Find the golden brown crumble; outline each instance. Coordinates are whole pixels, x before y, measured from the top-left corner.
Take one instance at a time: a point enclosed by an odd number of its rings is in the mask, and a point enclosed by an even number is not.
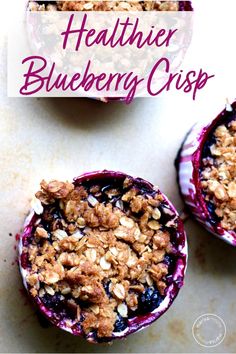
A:
[[[56,4],[40,4],[40,2],[34,1],[30,1],[29,7],[31,11],[149,11],[153,10],[158,11],[179,11],[179,1],[91,1],[87,1],[57,1]]]
[[[205,194],[205,201],[214,203],[215,209],[215,213],[220,219],[221,226],[227,230],[236,230],[236,121],[234,120],[227,125],[221,125],[217,127],[213,134],[216,141],[210,148],[211,156],[204,159],[203,162],[203,169],[201,176],[202,181],[201,184]]]
[[[128,317],[128,312],[137,310],[139,296],[149,287],[155,287],[163,297],[167,286],[165,277],[168,273],[168,267],[164,262],[165,255],[171,252],[173,248],[170,239],[170,233],[161,222],[163,197],[158,191],[150,194],[141,191],[126,179],[122,185],[109,188],[104,191],[100,185],[84,186],[56,181],[47,182],[41,181],[41,190],[35,194],[43,205],[43,213],[38,217],[33,236],[24,251],[28,254],[28,258],[30,265],[27,281],[32,296],[38,296],[44,301],[46,296],[60,295],[62,300],[67,302],[67,308],[75,312],[77,321],[80,322],[85,334],[95,330],[99,338],[112,336],[117,316]]]

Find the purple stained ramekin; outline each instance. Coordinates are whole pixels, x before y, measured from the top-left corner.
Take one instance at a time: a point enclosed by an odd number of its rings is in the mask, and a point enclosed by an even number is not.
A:
[[[134,178],[124,173],[105,170],[85,173],[74,179],[75,185],[92,181],[99,185],[99,181],[110,183],[115,180],[122,183],[128,176],[132,181],[140,190],[144,190],[151,193],[156,192],[160,193],[164,197],[163,201],[165,208],[167,208],[176,225],[177,225],[172,235],[171,241],[174,242],[176,262],[174,269],[170,275],[164,298],[158,307],[151,312],[144,315],[138,315],[128,319],[128,327],[121,332],[113,333],[112,337],[106,338],[105,342],[110,342],[116,339],[122,339],[133,333],[143,329],[159,318],[163,314],[164,314],[171,305],[184,283],[184,278],[187,265],[187,241],[182,220],[180,218],[175,208],[169,200],[152,184],[140,178]],[[27,255],[23,249],[28,246],[28,239],[32,236],[33,225],[40,219],[40,215],[37,215],[32,209],[25,222],[23,231],[20,237],[18,251],[19,249],[19,266],[25,288],[29,291],[26,280],[29,269],[27,265]],[[65,321],[58,319],[58,316],[51,310],[46,308],[39,297],[34,298],[29,294],[36,307],[40,309],[41,313],[54,325],[74,335],[85,337],[81,329],[77,326],[68,327]],[[85,338],[90,342],[102,342],[91,332]]]
[[[203,152],[205,145],[209,140],[215,128],[226,121],[236,118],[236,101],[231,105],[227,104],[226,108],[213,120],[211,120],[208,124],[204,123],[196,123],[187,135],[183,143],[176,161],[180,191],[187,206],[195,218],[211,233],[233,246],[236,246],[236,232],[225,230],[209,211],[205,201],[200,181],[200,174],[202,166],[202,162]]]

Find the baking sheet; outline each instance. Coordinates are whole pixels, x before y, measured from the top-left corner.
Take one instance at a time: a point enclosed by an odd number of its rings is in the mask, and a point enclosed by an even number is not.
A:
[[[16,261],[15,236],[22,226],[29,207],[29,202],[41,179],[71,179],[82,172],[104,168],[124,171],[133,175],[142,177],[158,185],[181,211],[183,207],[177,188],[174,160],[183,138],[194,122],[205,117],[213,118],[224,106],[226,97],[232,100],[235,96],[235,80],[236,76],[234,50],[231,43],[235,36],[234,20],[230,21],[231,13],[236,13],[236,5],[233,0],[228,0],[224,15],[221,8],[212,8],[213,1],[209,0],[207,5],[202,0],[198,1],[193,44],[187,55],[184,65],[188,68],[202,66],[216,74],[216,78],[198,96],[195,102],[189,96],[174,92],[155,99],[137,99],[130,105],[118,103],[105,104],[87,99],[43,99],[7,98],[6,87],[6,67],[7,63],[6,28],[7,17],[1,21],[0,42],[1,55],[0,74],[0,164],[1,168],[0,179],[1,201],[0,227],[1,233],[0,262],[0,352],[149,352],[227,352],[232,353],[236,352],[236,269],[235,265],[236,249],[213,237],[194,221],[188,220],[186,224],[189,246],[189,261],[185,284],[173,305],[158,321],[146,329],[112,345],[93,345],[53,327],[45,329],[39,322],[36,314],[24,293]],[[212,313],[221,317],[225,323],[227,332],[224,342],[215,348],[205,348],[196,343],[192,334],[192,326],[197,317],[207,313]],[[3,3],[2,13],[9,11]]]

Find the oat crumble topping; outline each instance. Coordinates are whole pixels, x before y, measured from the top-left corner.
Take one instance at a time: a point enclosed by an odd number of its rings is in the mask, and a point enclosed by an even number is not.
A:
[[[148,192],[137,187],[131,179],[127,178],[122,182],[107,185],[86,183],[81,184],[53,181],[48,183],[43,180],[41,184],[41,190],[36,193],[36,211],[40,200],[43,207],[43,213],[37,217],[32,234],[24,243],[23,251],[28,257],[28,274],[26,279],[30,293],[34,297],[39,297],[45,305],[54,311],[60,311],[71,325],[75,323],[81,326],[85,335],[92,331],[96,332],[97,337],[110,337],[117,330],[116,321],[120,318],[124,319],[143,311],[147,313],[158,307],[165,294],[169,264],[166,260],[176,252],[171,238],[177,227],[176,215],[168,207],[159,192]],[[141,299],[150,289],[158,294],[154,308],[150,309],[142,308]]]
[[[153,10],[158,11],[179,11],[179,1],[91,1],[55,1],[51,3],[47,3],[42,1],[31,1],[29,4],[29,9],[32,11],[149,11]]]
[[[214,206],[214,212],[219,219],[222,227],[227,230],[236,231],[236,120],[232,120],[229,124],[224,124],[217,127],[212,135],[215,141],[210,147],[210,156],[203,159],[203,169],[201,173],[201,185],[205,193],[205,200],[209,203]]]

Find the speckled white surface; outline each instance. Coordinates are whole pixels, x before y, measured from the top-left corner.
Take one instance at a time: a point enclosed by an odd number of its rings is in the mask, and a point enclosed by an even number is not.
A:
[[[7,98],[6,89],[6,25],[11,17],[6,15],[8,5],[2,4],[0,27],[0,47],[1,51],[0,70],[0,180],[1,200],[0,233],[1,237],[0,258],[0,351],[5,352],[187,352],[236,352],[236,269],[235,265],[236,249],[213,237],[192,220],[186,222],[189,245],[189,263],[185,286],[169,311],[160,319],[146,330],[131,336],[124,342],[115,342],[113,346],[101,345],[89,345],[85,341],[53,328],[45,329],[41,327],[31,305],[21,292],[22,286],[21,280],[15,260],[16,256],[14,235],[20,230],[29,208],[29,201],[38,184],[42,178],[60,178],[69,179],[85,171],[106,168],[123,171],[146,179],[159,186],[174,203],[180,212],[183,206],[178,193],[175,171],[173,163],[178,149],[185,134],[195,121],[205,117],[213,118],[223,107],[227,96],[232,100],[236,95],[236,74],[234,49],[235,33],[234,17],[236,12],[235,0],[228,0],[224,3],[225,9],[214,8],[214,0],[198,0],[197,11],[193,42],[185,61],[185,67],[189,69],[203,67],[216,74],[216,78],[209,84],[207,89],[199,94],[196,102],[191,101],[190,97],[172,93],[155,99],[139,99],[128,106],[118,103],[106,104],[84,99],[21,99]],[[224,342],[216,348],[208,349],[199,346],[194,340],[191,332],[193,323],[198,316],[209,312],[219,315],[225,322],[228,331]]]

